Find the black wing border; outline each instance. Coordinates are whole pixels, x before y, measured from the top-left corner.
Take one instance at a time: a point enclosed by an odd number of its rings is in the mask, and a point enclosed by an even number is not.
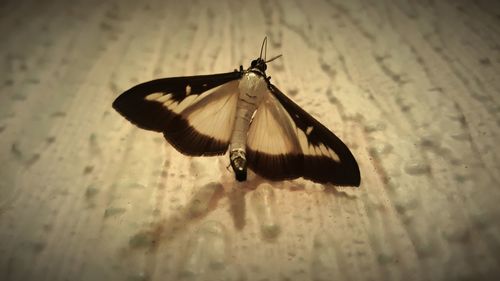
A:
[[[175,77],[156,79],[136,85],[124,92],[115,99],[112,105],[114,109],[129,121],[139,128],[158,132],[162,132],[166,140],[180,152],[185,155],[192,156],[211,156],[224,154],[228,146],[228,142],[222,142],[217,140],[210,136],[202,134],[195,130],[183,116],[169,110],[160,103],[147,100],[145,96],[155,93],[169,93],[173,95],[173,100],[179,102],[186,98],[186,88],[189,84],[190,90],[189,95],[199,95],[211,89],[232,81],[242,78],[242,72],[236,70],[232,72],[206,75]],[[186,139],[192,140],[186,144]]]

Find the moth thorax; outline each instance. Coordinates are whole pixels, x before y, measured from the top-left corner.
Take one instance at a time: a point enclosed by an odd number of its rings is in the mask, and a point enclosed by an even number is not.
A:
[[[247,167],[246,154],[244,150],[242,149],[235,149],[230,151],[230,162],[234,172],[235,172],[236,179],[239,181],[245,181],[247,177]]]
[[[239,86],[240,98],[244,100],[248,103],[258,106],[262,100],[268,92],[267,83],[263,77],[259,75],[252,72],[246,72],[240,81]]]

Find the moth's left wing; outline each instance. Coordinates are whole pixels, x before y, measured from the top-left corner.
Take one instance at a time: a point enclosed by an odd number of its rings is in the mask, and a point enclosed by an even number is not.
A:
[[[114,101],[113,106],[118,112],[131,122],[141,128],[161,132],[170,144],[183,154],[193,156],[223,155],[227,149],[232,130],[238,96],[238,84],[242,74],[235,70],[234,72],[211,75],[207,75],[158,79],[143,83],[133,87],[122,94]]]
[[[292,179],[302,177],[321,183],[331,183],[346,186],[360,186],[360,172],[356,161],[346,145],[328,129],[291,100],[273,85],[269,84],[270,94],[260,105],[251,123],[247,141],[248,165],[256,173],[273,180]]]

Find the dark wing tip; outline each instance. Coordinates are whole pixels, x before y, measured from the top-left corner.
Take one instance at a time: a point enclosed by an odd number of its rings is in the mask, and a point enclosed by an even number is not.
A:
[[[145,100],[143,95],[135,93],[133,87],[131,89],[125,92],[115,99],[116,100],[112,103],[112,107],[125,118],[132,123],[140,128],[160,132],[165,128],[166,123],[173,115],[159,103]]]
[[[353,155],[347,146],[337,137],[332,133],[335,138],[336,146],[336,151],[340,159],[340,162],[335,162],[335,176],[332,178],[335,178],[334,183],[341,186],[348,186],[359,187],[361,182],[360,170],[357,162]]]
[[[350,176],[352,186],[357,187],[359,187],[361,183],[361,179],[360,170],[358,165],[355,161],[355,167],[350,168],[349,170],[352,172]]]
[[[309,156],[304,156],[304,164],[303,177],[318,183],[328,183],[340,186],[353,186],[358,187],[360,184],[360,176],[359,169],[355,161],[350,163],[342,162],[337,162],[327,157]]]
[[[342,177],[343,179],[342,181],[338,183],[340,185],[358,187],[360,186],[361,180],[360,172],[358,164],[357,164],[354,159],[354,162],[350,163],[343,168],[344,173]]]

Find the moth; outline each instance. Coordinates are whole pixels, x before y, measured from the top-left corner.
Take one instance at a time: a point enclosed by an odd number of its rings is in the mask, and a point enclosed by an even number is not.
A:
[[[266,74],[267,64],[282,55],[266,60],[266,53],[262,59],[262,51],[267,49],[267,37],[262,44],[259,58],[253,60],[245,71],[242,66],[232,72],[217,74],[157,79],[134,86],[120,95],[113,103],[113,108],[132,123],[143,129],[161,132],[167,141],[182,154],[190,156],[208,156],[223,155],[229,150],[230,163],[237,181],[245,181],[247,177],[247,167],[259,175],[270,180],[288,180],[301,177],[319,183],[328,183],[344,186],[360,186],[360,172],[356,160],[346,145],[333,133],[294,102],[270,82],[271,77]]]

